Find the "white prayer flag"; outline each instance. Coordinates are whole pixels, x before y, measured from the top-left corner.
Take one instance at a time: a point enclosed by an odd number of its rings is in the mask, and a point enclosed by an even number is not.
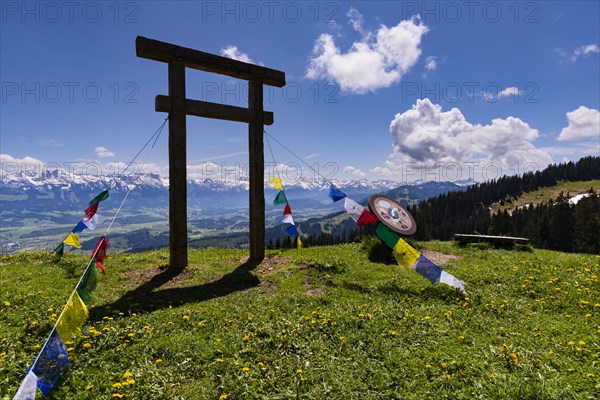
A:
[[[359,219],[364,210],[364,207],[348,197],[345,197],[344,206],[345,209],[350,215],[355,222]]]
[[[439,283],[443,283],[450,286],[458,288],[463,292],[465,292],[465,288],[464,283],[445,271],[442,271],[440,278]]]
[[[99,222],[99,218],[98,214],[94,214],[91,218],[84,218],[82,221],[86,226],[89,230],[95,230]]]
[[[13,399],[14,400],[34,400],[35,398],[37,387],[37,382],[38,378],[31,370],[26,376]]]

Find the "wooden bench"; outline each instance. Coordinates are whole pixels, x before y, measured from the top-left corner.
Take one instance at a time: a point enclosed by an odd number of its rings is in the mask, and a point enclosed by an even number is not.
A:
[[[485,242],[503,246],[504,245],[509,245],[518,244],[525,245],[529,243],[529,239],[520,237],[500,236],[481,235],[475,234],[454,234],[454,240],[458,241],[461,245],[465,245],[468,243],[476,243]]]

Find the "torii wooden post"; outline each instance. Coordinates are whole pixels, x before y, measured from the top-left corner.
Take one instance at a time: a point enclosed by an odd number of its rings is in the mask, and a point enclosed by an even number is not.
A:
[[[187,214],[186,165],[186,115],[188,115],[249,123],[249,202],[250,258],[251,262],[260,262],[264,259],[265,223],[264,174],[264,156],[263,127],[273,123],[273,113],[263,111],[263,84],[282,88],[285,84],[285,76],[283,72],[167,43],[138,36],[136,40],[136,55],[140,57],[168,63],[169,96],[157,95],[155,101],[155,111],[169,112],[169,217],[170,239],[170,268],[181,269],[187,265]],[[235,78],[247,80],[249,91],[248,108],[244,108],[221,104],[186,99],[185,72],[186,67],[230,76]]]

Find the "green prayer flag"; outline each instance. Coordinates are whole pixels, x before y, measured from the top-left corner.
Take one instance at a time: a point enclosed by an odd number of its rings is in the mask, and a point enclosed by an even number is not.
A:
[[[97,285],[98,277],[98,272],[96,267],[94,263],[85,271],[84,275],[76,289],[84,303],[89,304],[93,300],[91,292],[96,289]]]
[[[105,200],[109,197],[109,192],[108,190],[104,190],[93,199],[89,202],[89,204],[90,206],[98,203]]]
[[[394,249],[400,238],[399,236],[382,223],[380,223],[375,233],[386,243],[386,245],[392,249]]]
[[[56,261],[60,260],[64,253],[64,243],[62,242],[54,249],[55,259]]]
[[[283,190],[279,192],[273,202],[273,203],[277,205],[280,204],[285,204],[287,203],[287,199]]]

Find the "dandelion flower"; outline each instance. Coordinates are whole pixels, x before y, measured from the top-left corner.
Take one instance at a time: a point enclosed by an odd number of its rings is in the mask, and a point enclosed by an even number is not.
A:
[[[302,374],[303,372],[303,370],[301,369],[297,369],[296,373],[298,374]]]
[[[11,306],[11,303],[8,301],[4,301],[3,304],[4,306],[9,307]]]
[[[247,372],[250,370],[248,367],[244,367],[243,366],[242,371]]]
[[[122,377],[123,379],[127,379],[131,377],[132,375],[132,373],[128,371],[124,373]]]
[[[157,359],[156,361],[155,359],[155,364],[159,364],[163,362],[163,360],[161,359]]]
[[[112,387],[114,388],[118,388],[122,386],[123,385],[119,382],[117,382],[113,384]]]
[[[219,400],[227,400],[227,398],[228,398],[226,394],[222,394],[219,398]]]
[[[88,342],[85,343],[81,346],[86,349],[89,349],[91,346],[92,345]]]

